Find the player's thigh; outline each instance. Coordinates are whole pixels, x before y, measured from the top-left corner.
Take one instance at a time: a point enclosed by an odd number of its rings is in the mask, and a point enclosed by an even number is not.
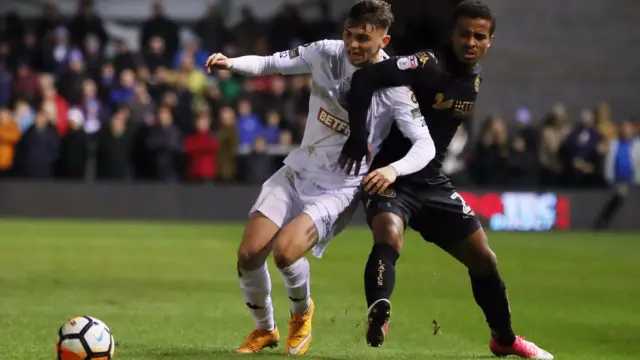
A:
[[[241,265],[246,265],[250,267],[259,266],[263,263],[270,251],[273,240],[276,235],[285,224],[302,211],[302,207],[294,185],[293,173],[287,167],[283,167],[268,179],[263,185],[260,193],[249,214],[249,221],[245,228],[241,244],[238,251],[238,258]]]
[[[481,228],[481,224],[473,212],[464,200],[455,190],[452,186],[441,186],[427,189],[420,194],[422,205],[419,215],[415,217],[411,220],[410,225],[413,229],[420,233],[424,239],[435,244],[448,252],[463,242]]]
[[[394,247],[398,252],[402,248],[404,231],[412,216],[417,212],[418,208],[412,194],[400,188],[391,187],[381,194],[373,194],[363,193],[363,200],[367,222],[372,231],[375,244],[388,244]]]

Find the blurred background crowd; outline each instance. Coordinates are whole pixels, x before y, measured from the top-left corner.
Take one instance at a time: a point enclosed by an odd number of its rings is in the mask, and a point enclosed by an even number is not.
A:
[[[243,8],[240,22],[231,27],[226,26],[216,6],[211,6],[190,30],[196,36],[182,36],[180,25],[156,3],[152,8],[150,18],[142,24],[137,46],[108,34],[91,1],[79,1],[76,16],[64,18],[54,5],[47,5],[39,19],[25,19],[13,12],[0,15],[0,178],[38,179],[53,178],[82,181],[242,182],[259,184],[274,172],[288,152],[300,142],[307,117],[310,78],[305,76],[284,77],[276,75],[248,79],[223,70],[208,75],[203,65],[209,53],[220,50],[230,56],[250,54],[267,55],[315,40],[341,37],[341,22],[330,16],[327,6],[319,6],[320,17],[312,22],[303,20],[294,6],[286,5],[269,21],[257,20],[250,8]],[[640,143],[636,118],[614,118],[607,102],[588,105],[581,113],[569,113],[561,103],[554,104],[543,118],[534,118],[532,109],[520,108],[513,114],[496,115],[477,114],[473,121],[483,123],[478,128],[464,123],[454,138],[444,165],[445,172],[459,185],[573,187],[600,187],[610,183],[640,183]]]

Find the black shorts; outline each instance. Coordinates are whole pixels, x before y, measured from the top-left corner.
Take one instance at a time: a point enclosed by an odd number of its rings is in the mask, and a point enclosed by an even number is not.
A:
[[[403,220],[405,228],[409,226],[420,234],[425,240],[433,243],[446,250],[454,246],[481,228],[481,224],[471,209],[457,192],[454,186],[450,183],[434,186],[420,186],[405,184],[394,184],[382,194],[371,195],[364,193],[363,200],[367,221],[371,228],[373,218],[378,214],[388,212],[397,215]]]

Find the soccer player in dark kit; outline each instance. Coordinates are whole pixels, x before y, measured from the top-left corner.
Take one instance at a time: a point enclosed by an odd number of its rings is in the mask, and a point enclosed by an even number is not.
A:
[[[343,149],[339,165],[350,171],[354,164],[358,164],[368,153],[366,118],[374,91],[381,88],[407,86],[414,90],[416,106],[424,117],[436,147],[436,155],[423,170],[410,175],[397,178],[397,172],[390,164],[406,154],[412,144],[394,128],[373,161],[370,172],[363,182],[365,194],[363,199],[368,221],[373,233],[374,243],[365,270],[365,288],[368,310],[367,344],[374,347],[381,346],[385,338],[391,313],[390,299],[395,284],[395,267],[403,241],[404,229],[408,226],[419,232],[424,239],[437,245],[467,267],[475,300],[484,313],[491,332],[490,350],[497,356],[513,355],[531,359],[554,359],[551,354],[514,333],[511,324],[510,306],[505,285],[498,272],[496,256],[488,245],[487,237],[474,213],[457,192],[442,170],[442,162],[450,142],[462,121],[470,120],[481,81],[481,71],[478,62],[491,45],[495,28],[495,19],[489,7],[478,0],[465,0],[457,6],[454,13],[454,27],[449,44],[437,51],[422,51],[409,56],[396,57],[362,68],[354,73],[349,98],[350,137]]]

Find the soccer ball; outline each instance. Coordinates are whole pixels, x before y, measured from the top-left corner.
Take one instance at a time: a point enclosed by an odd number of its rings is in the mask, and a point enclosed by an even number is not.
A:
[[[87,360],[91,359],[104,360],[109,360],[113,358],[115,347],[114,339],[108,326],[103,322],[95,318],[87,316],[80,316],[72,319],[63,324],[58,332],[58,339],[56,344],[57,360]]]

